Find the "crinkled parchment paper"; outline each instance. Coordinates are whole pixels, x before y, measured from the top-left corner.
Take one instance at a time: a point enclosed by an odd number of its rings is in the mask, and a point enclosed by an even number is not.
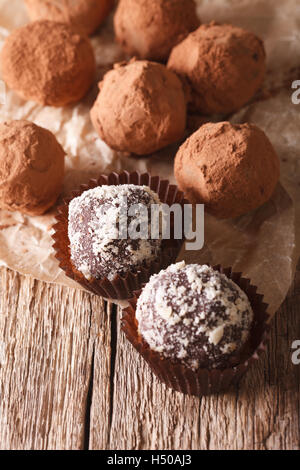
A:
[[[253,281],[270,304],[270,313],[274,313],[283,301],[293,278],[295,266],[299,255],[300,239],[298,231],[300,214],[300,107],[291,103],[292,88],[282,91],[268,99],[251,104],[232,118],[234,122],[249,121],[257,124],[267,132],[280,156],[282,168],[281,183],[271,201],[256,211],[234,221],[220,221],[206,214],[205,221],[205,247],[199,252],[185,252],[180,256],[188,261],[220,263],[224,265],[231,265]],[[174,181],[173,168],[174,149],[167,149],[150,158],[136,159],[113,152],[99,139],[94,131],[89,118],[89,110],[97,94],[97,84],[80,104],[63,108],[42,107],[32,102],[26,102],[18,97],[13,91],[7,90],[5,104],[0,106],[0,121],[10,118],[17,119],[25,118],[49,129],[55,134],[67,153],[64,193],[102,172],[122,169],[148,171]],[[296,73],[296,67],[300,65],[300,5],[298,0],[197,0],[199,13],[203,22],[216,21],[226,21],[250,29],[264,38],[268,56],[268,86],[278,86],[294,73],[294,79],[300,78]],[[28,217],[18,213],[0,212],[0,264],[42,280],[69,286],[76,286],[59,268],[52,251],[51,229],[54,219],[54,211],[39,217]],[[113,40],[112,24],[110,19],[92,39],[95,49],[98,67],[98,80],[115,62],[123,59],[122,52]],[[28,22],[22,0],[0,0],[0,47],[10,30]]]

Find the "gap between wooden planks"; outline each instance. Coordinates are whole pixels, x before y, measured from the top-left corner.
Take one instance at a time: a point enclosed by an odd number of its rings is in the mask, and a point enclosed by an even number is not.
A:
[[[154,378],[144,362],[127,342],[120,328],[119,313],[116,307],[105,303],[101,299],[84,292],[46,284],[25,277],[1,267],[0,318],[0,449],[7,449],[257,449],[300,449],[300,402],[299,389],[300,367],[291,363],[291,343],[300,337],[300,270],[298,270],[295,283],[286,301],[273,322],[268,353],[255,370],[251,370],[239,387],[224,395],[199,398],[185,396],[167,389]]]

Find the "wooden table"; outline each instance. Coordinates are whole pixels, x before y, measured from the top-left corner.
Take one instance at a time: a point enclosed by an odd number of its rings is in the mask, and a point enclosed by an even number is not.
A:
[[[0,311],[0,449],[245,449],[299,449],[300,400],[299,391],[300,366],[293,365],[291,360],[293,340],[300,339],[300,269],[287,299],[273,322],[269,350],[255,371],[251,370],[240,386],[227,394],[205,398],[189,397],[169,390],[157,380],[120,331],[119,312],[115,306],[104,303],[102,299],[81,291],[49,285],[23,276],[3,268],[0,272],[1,280]]]

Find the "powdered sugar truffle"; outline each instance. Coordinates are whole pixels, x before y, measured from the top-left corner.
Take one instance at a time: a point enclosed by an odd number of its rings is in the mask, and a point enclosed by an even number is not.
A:
[[[69,219],[68,232],[70,243],[71,259],[74,265],[87,279],[94,278],[101,279],[107,277],[110,281],[117,275],[125,275],[127,271],[139,271],[144,261],[150,261],[157,257],[160,249],[161,239],[151,239],[151,205],[160,203],[159,196],[146,186],[139,186],[128,184],[115,186],[100,186],[82,193],[82,195],[72,200],[69,205]],[[143,222],[143,228],[148,234],[144,232],[136,239],[130,237],[130,229],[138,220]],[[138,210],[135,215],[128,215],[128,211],[135,206]],[[140,225],[136,224],[135,234],[140,231]],[[123,231],[124,227],[127,233]]]
[[[139,297],[136,312],[136,317],[138,321],[139,332],[152,350],[159,352],[165,357],[177,360],[194,370],[201,368],[224,368],[230,365],[230,358],[236,357],[248,338],[253,320],[253,312],[249,301],[245,293],[231,280],[224,275],[206,265],[187,265],[182,262],[173,265],[157,274],[152,276]]]

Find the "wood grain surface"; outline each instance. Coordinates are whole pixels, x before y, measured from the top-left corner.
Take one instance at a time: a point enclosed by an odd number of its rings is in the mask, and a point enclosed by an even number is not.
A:
[[[255,370],[251,370],[237,388],[223,395],[202,398],[188,397],[168,389],[155,378],[121,332],[118,309],[98,298],[82,291],[49,285],[1,268],[0,321],[0,449],[182,449],[300,449],[300,396],[299,391],[300,365],[293,365],[291,360],[293,340],[300,340],[300,268],[287,299],[273,322],[268,352]]]

